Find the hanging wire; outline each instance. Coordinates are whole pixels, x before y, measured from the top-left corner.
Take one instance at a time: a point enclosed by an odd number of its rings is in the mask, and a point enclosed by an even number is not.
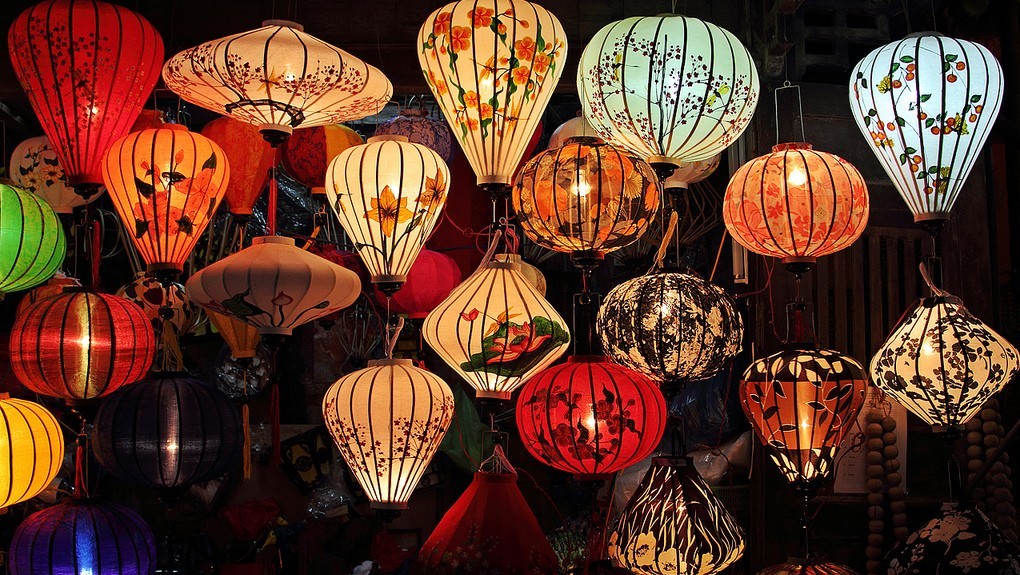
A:
[[[780,138],[780,127],[779,102],[780,92],[784,90],[796,90],[797,100],[797,108],[801,134],[801,142],[806,141],[801,91],[800,85],[791,84],[790,80],[785,80],[782,86],[774,90],[776,135],[776,144],[783,142]]]

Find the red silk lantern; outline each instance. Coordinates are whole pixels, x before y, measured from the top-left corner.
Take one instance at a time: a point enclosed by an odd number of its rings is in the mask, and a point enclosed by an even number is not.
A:
[[[363,138],[351,128],[340,124],[320,126],[295,131],[282,146],[282,162],[287,173],[300,183],[311,188],[313,195],[325,194],[325,179],[328,166],[335,157],[348,148],[365,143]]]
[[[548,368],[535,375],[522,387],[516,409],[516,418],[522,441],[530,453],[543,463],[582,478],[597,478],[616,472],[645,458],[657,447],[665,429],[667,414],[664,397],[652,381],[637,372],[612,363],[604,356],[570,356],[565,363]]]
[[[275,163],[276,158],[274,150],[263,138],[257,126],[228,117],[220,117],[208,123],[201,129],[201,134],[219,145],[225,154],[230,166],[230,176],[225,192],[225,197],[230,213],[243,216],[252,214],[252,208],[268,182],[269,174]]]
[[[140,15],[126,8],[95,0],[46,0],[26,9],[13,23],[8,33],[8,46],[14,70],[63,168],[69,184],[80,190],[90,188],[94,191],[102,182],[101,156],[115,140],[127,134],[157,82],[164,55],[163,43],[156,29]]]
[[[17,317],[10,336],[10,354],[12,370],[21,382],[32,391],[70,401],[81,401],[103,396],[142,378],[153,362],[156,345],[152,326],[144,311],[132,302],[113,295],[93,293],[70,287],[62,294],[36,302]]]
[[[423,248],[409,271],[406,282],[400,290],[393,294],[390,300],[390,308],[393,312],[406,314],[410,319],[423,319],[445,299],[456,286],[460,284],[462,277],[461,271],[455,260],[444,254]],[[386,294],[376,289],[376,298],[382,305],[386,305]]]

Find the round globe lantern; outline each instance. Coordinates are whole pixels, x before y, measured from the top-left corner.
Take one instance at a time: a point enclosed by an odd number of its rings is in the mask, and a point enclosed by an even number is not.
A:
[[[59,471],[64,457],[64,447],[63,432],[57,419],[44,407],[34,402],[11,398],[5,394],[0,394],[0,439],[0,483],[0,508],[5,508],[34,497],[47,487]]]
[[[50,279],[63,263],[66,255],[66,238],[59,220],[50,206],[40,197],[15,187],[0,183],[0,299],[5,294],[32,288]]]

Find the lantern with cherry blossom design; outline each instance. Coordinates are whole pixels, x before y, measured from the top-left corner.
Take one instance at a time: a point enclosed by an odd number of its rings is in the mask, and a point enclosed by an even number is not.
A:
[[[59,214],[72,212],[74,208],[79,207],[99,197],[99,193],[92,194],[87,200],[75,192],[74,188],[67,183],[67,179],[56,155],[45,136],[26,139],[15,147],[11,157],[10,168],[10,177],[16,185],[41,197]]]

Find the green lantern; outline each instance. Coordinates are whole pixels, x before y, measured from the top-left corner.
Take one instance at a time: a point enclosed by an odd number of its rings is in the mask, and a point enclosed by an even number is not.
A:
[[[63,229],[55,212],[43,199],[31,193],[9,185],[0,184],[0,299],[8,293],[28,289],[47,281],[61,266],[66,254],[66,241]]]

